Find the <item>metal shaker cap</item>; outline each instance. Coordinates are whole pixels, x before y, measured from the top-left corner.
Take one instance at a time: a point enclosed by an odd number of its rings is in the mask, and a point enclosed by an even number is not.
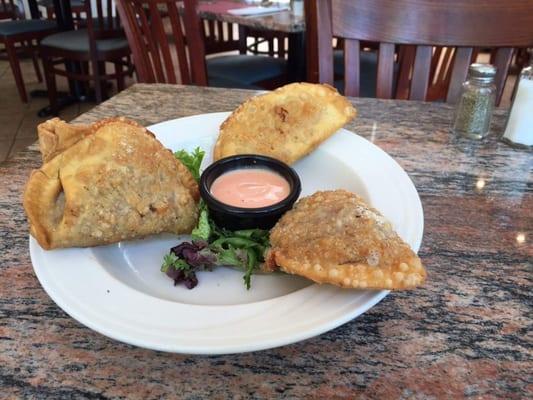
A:
[[[485,83],[489,83],[493,81],[496,74],[496,67],[490,64],[474,63],[470,65],[468,72],[469,77]]]

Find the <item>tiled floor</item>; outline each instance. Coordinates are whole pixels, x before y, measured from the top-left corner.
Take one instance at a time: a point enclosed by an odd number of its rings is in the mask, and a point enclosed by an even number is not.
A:
[[[37,139],[36,125],[46,119],[37,117],[37,111],[48,104],[47,98],[31,98],[27,105],[20,101],[11,70],[6,60],[0,60],[0,162],[33,143]],[[28,93],[36,89],[46,89],[45,83],[39,83],[36,77],[31,60],[21,60],[21,66]],[[94,107],[94,103],[83,103],[72,105],[62,110],[59,116],[64,120],[69,121],[84,112]],[[58,77],[58,84],[59,90],[65,90],[67,86],[66,80]]]

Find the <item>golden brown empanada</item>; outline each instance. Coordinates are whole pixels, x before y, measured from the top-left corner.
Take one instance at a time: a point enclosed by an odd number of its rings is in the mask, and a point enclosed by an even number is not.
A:
[[[335,88],[324,84],[294,83],[282,87],[268,93],[251,98],[236,109],[221,125],[219,136],[214,148],[214,160],[237,154],[258,154],[270,156],[291,164],[311,152],[330,136],[356,116],[356,110],[346,98],[339,94]]]
[[[85,130],[72,146],[65,145],[76,136],[76,129],[70,129],[64,125],[58,130],[54,128],[56,148],[51,152],[43,152],[49,160],[38,170],[32,172],[24,194],[24,205],[30,224],[30,232],[44,249],[51,249],[61,247],[82,247],[106,244],[162,232],[179,234],[190,232],[197,222],[198,187],[189,171],[148,131],[132,121],[121,119],[109,119],[93,125],[88,134]],[[61,132],[68,132],[64,139]],[[48,127],[55,122],[48,121]]]
[[[113,117],[100,120],[90,125],[78,124],[70,124],[58,118],[53,118],[38,125],[39,149],[42,155],[43,162],[47,162],[66,149],[89,135],[93,134],[101,128],[109,124],[117,122],[123,123],[122,129],[130,129],[125,125],[130,125],[134,128],[147,130],[135,121],[122,117]],[[197,183],[193,176],[181,162],[178,162],[179,173],[181,182],[190,190],[192,196],[199,201],[199,191]]]
[[[347,288],[402,289],[412,288],[423,283],[426,277],[426,272],[419,258],[412,250],[396,233],[388,221],[376,210],[368,206],[358,195],[342,190],[318,192],[297,202],[294,208],[283,216],[270,232],[271,248],[266,257],[265,270],[280,269],[288,273],[300,275],[319,283],[328,283]]]
[[[71,146],[88,135],[94,133],[91,125],[74,124],[70,124],[58,118],[54,118],[37,125],[40,152],[41,151],[43,162],[47,162],[67,148]]]
[[[37,126],[39,145],[43,161],[46,162],[50,160],[58,154],[70,147],[85,137],[96,132],[96,130],[110,122],[119,121],[141,128],[142,126],[136,122],[122,117],[114,117],[112,118],[104,119],[91,124],[70,124],[58,118],[53,118],[42,123]]]

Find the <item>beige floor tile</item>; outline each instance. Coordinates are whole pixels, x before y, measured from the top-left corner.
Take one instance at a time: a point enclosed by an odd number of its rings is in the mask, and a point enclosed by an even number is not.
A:
[[[11,141],[14,139],[15,135],[19,129],[21,123],[24,118],[24,114],[14,114],[10,115],[0,114],[0,141]]]
[[[0,162],[4,161],[8,157],[9,153],[12,143],[12,141],[0,140]]]
[[[32,98],[26,109],[25,114],[33,116],[38,119],[37,115],[38,111],[45,107],[49,105],[49,103],[48,98],[45,98],[39,97],[37,98]]]
[[[0,115],[7,116],[11,116],[14,114],[19,115],[23,115],[27,112],[28,105],[21,102],[19,98],[18,92],[16,90],[6,89],[0,88]]]
[[[79,110],[80,108],[80,104],[76,103],[62,109],[59,114],[58,117],[68,122],[69,122],[78,116],[80,112]]]
[[[11,71],[8,63],[6,62],[0,62],[0,78],[1,78],[7,73],[11,73]]]
[[[15,139],[37,139],[37,132],[36,128],[39,123],[44,122],[47,118],[41,118],[37,117],[36,113],[28,113],[23,119],[16,133]]]
[[[35,142],[37,138],[26,138],[22,139],[16,139],[13,143],[9,156],[10,158],[18,152],[24,149]]]

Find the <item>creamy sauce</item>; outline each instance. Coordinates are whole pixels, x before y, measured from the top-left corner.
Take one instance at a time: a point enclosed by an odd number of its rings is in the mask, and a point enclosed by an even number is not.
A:
[[[223,203],[233,206],[247,208],[257,208],[272,205],[279,202],[288,196],[290,191],[289,183],[280,175],[267,169],[255,168],[246,168],[227,172],[217,178],[211,186],[210,192],[216,199]]]

